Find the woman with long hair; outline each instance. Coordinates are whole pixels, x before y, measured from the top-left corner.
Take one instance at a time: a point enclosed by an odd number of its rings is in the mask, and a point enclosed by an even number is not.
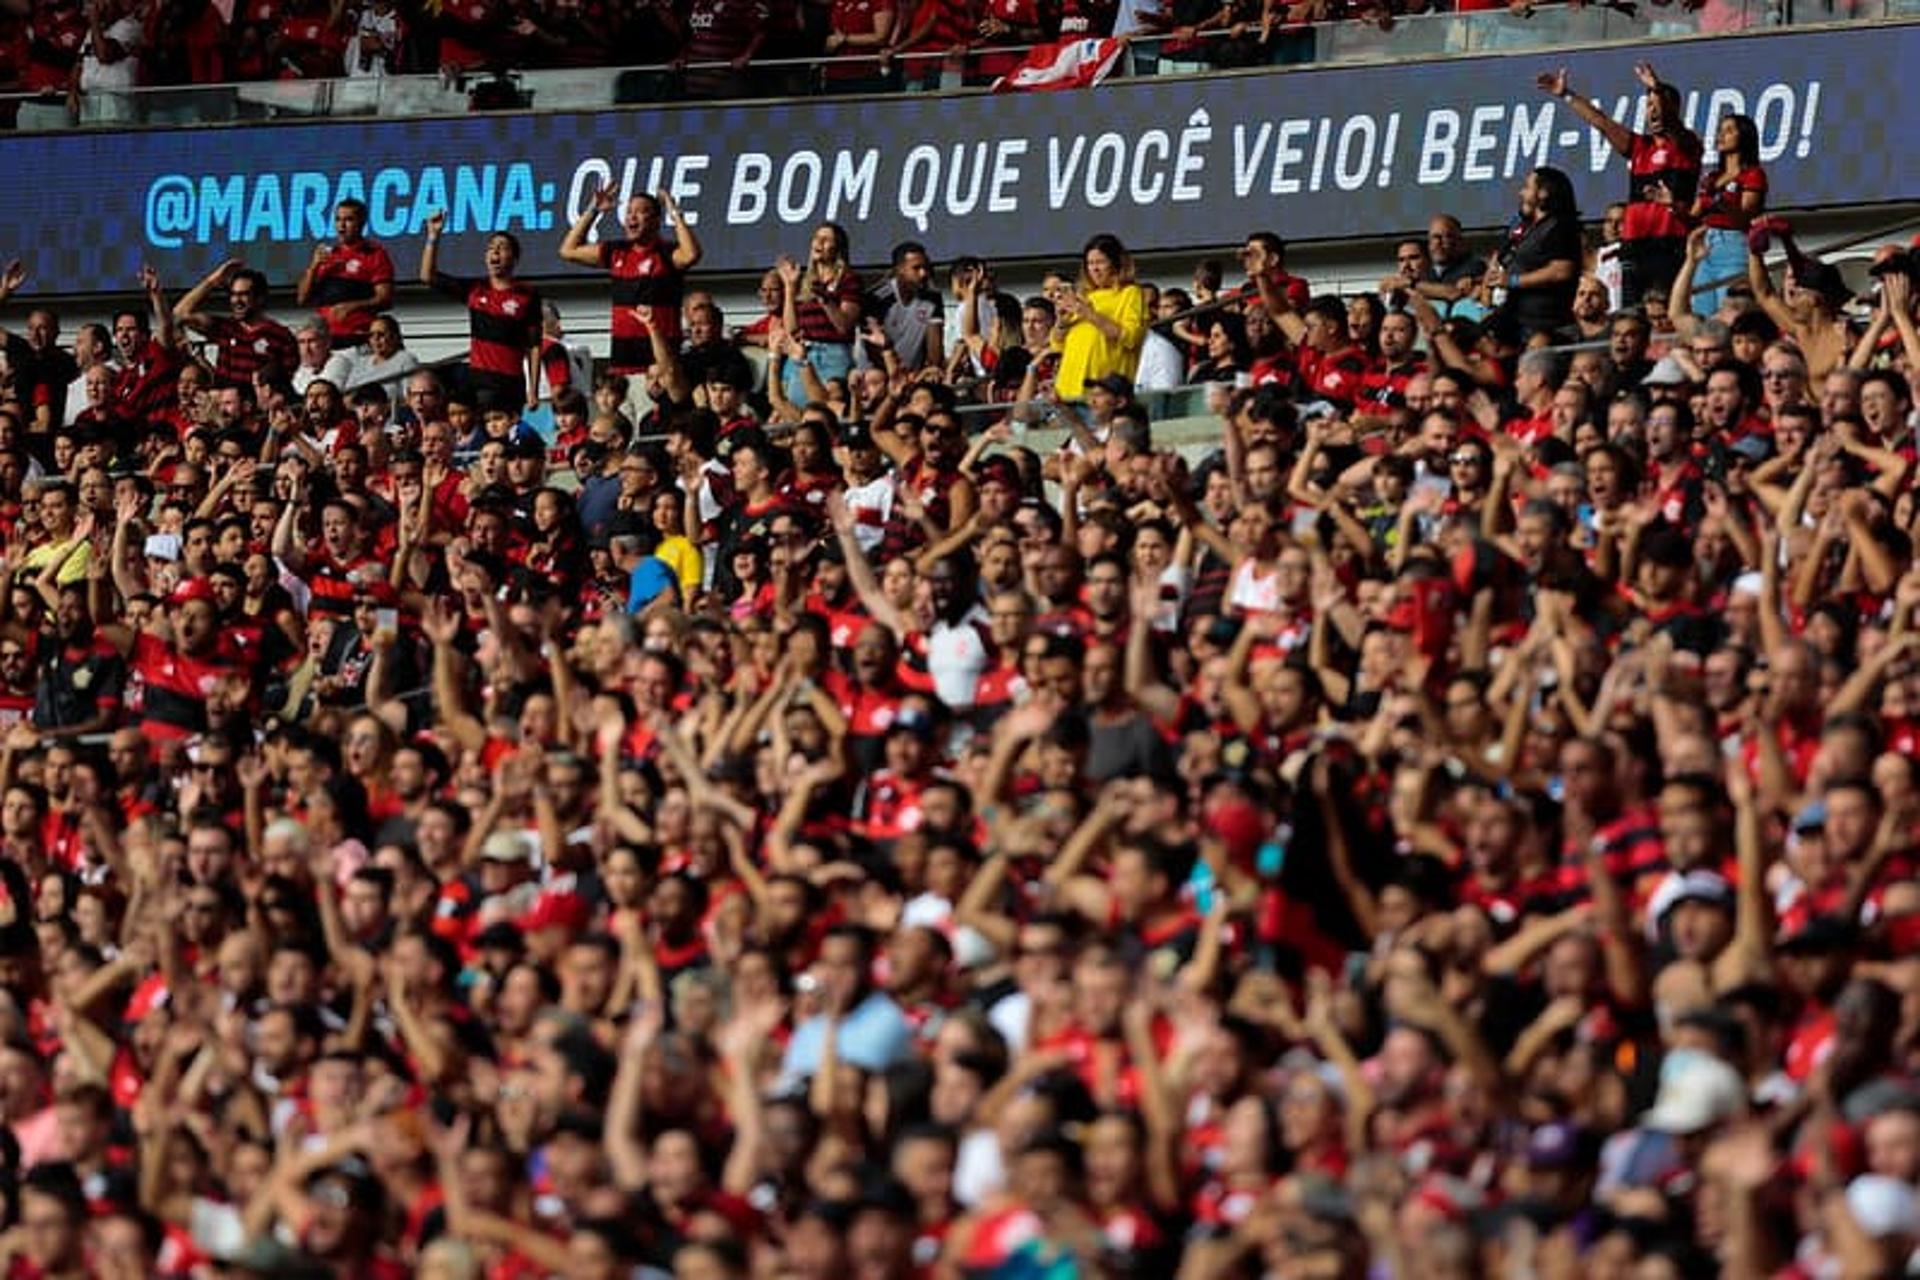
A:
[[[789,361],[785,391],[792,403],[802,406],[810,401],[800,364],[810,365],[822,383],[847,377],[852,368],[852,340],[860,318],[863,294],[860,279],[850,266],[850,241],[844,228],[834,222],[823,222],[813,231],[805,267],[784,255],[776,266],[783,284],[783,321],[788,332],[805,345],[804,360]]]
[[[1745,277],[1748,227],[1764,210],[1769,181],[1760,163],[1757,126],[1750,116],[1736,114],[1722,117],[1714,133],[1719,165],[1703,173],[1691,213],[1704,229],[1706,254],[1698,270],[1709,286],[1693,294],[1691,310],[1698,316],[1712,316],[1725,301],[1729,285]]]
[[[1219,382],[1234,382],[1251,368],[1252,354],[1244,320],[1236,313],[1221,311],[1208,318],[1202,331],[1206,341],[1205,358],[1188,372],[1187,379],[1190,383]]]
[[[1055,389],[1062,400],[1079,399],[1087,383],[1112,374],[1133,377],[1144,338],[1147,322],[1145,295],[1135,279],[1135,263],[1118,238],[1107,233],[1093,236],[1083,249],[1082,269],[1077,286],[1062,291],[1056,302],[1059,317],[1055,331],[1055,344],[1062,354]]]

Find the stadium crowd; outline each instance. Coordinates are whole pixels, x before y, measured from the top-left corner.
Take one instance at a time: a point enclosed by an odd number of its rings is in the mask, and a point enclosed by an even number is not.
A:
[[[300,279],[279,288],[237,261],[65,334],[19,263],[1,273],[0,586],[0,1267],[9,1278],[253,1275],[854,1280],[1899,1276],[1920,1244],[1919,568],[1914,563],[1915,253],[1886,248],[1863,301],[1770,215],[1751,120],[1726,118],[1704,143],[1680,123],[1676,91],[1643,66],[1647,133],[1593,118],[1630,169],[1629,198],[1587,228],[1560,172],[1528,174],[1511,230],[1474,247],[1443,213],[1353,298],[1314,289],[1271,232],[1157,290],[1108,234],[1023,300],[978,259],[935,265],[906,243],[878,270],[831,224],[766,272],[759,317],[725,317],[698,284],[700,245],[669,200],[604,193],[556,245],[429,238],[422,262],[396,265],[350,201]],[[613,342],[596,377],[553,335],[537,288],[556,253],[609,277]],[[465,369],[421,369],[394,314],[400,276],[464,299],[473,335]],[[1142,387],[1208,386],[1217,439],[1159,448]]]
[[[1197,70],[1311,61],[1314,24],[1359,19],[1389,27],[1397,15],[1510,9],[1531,16],[1537,0],[922,0],[904,4],[897,0],[11,0],[0,8],[0,89],[57,99],[88,94],[106,103],[136,87],[406,74],[638,66],[672,70],[627,84],[627,99],[869,91],[940,84],[943,71],[968,84],[987,84],[1020,61],[1020,48],[1057,40],[1110,35],[1146,40],[1141,59]],[[1708,15],[1708,30],[1749,22],[1738,3],[1729,15]],[[1711,0],[1679,0],[1681,9],[1699,9]],[[1614,0],[1609,8],[1633,12],[1632,0]]]

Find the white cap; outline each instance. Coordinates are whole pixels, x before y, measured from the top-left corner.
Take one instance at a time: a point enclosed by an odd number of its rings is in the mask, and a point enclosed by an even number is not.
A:
[[[1645,915],[1647,935],[1655,939],[1669,912],[1683,901],[1712,902],[1730,909],[1736,900],[1734,891],[1722,874],[1702,869],[1694,869],[1684,873],[1672,872],[1663,879],[1649,898]]]
[[[1663,1064],[1655,1104],[1640,1119],[1641,1128],[1677,1135],[1696,1133],[1728,1120],[1746,1104],[1747,1092],[1744,1080],[1735,1069],[1717,1057],[1695,1050],[1677,1050]]]
[[[1847,1187],[1846,1195],[1849,1212],[1862,1230],[1875,1239],[1891,1237],[1920,1237],[1920,1205],[1913,1185],[1889,1176],[1866,1173],[1856,1178]]]

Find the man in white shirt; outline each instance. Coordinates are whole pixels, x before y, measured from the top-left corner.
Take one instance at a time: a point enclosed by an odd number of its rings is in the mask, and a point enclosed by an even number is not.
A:
[[[324,379],[338,389],[346,387],[353,371],[347,356],[331,350],[331,337],[325,325],[310,321],[295,332],[300,361],[292,376],[292,385],[296,394],[303,396],[310,384]]]
[[[1135,391],[1155,391],[1170,390],[1183,384],[1185,373],[1185,361],[1178,346],[1156,328],[1150,326],[1145,333],[1141,354],[1134,378]]]
[[[78,83],[82,95],[81,123],[106,123],[132,121],[136,105],[130,91],[138,82],[139,70],[138,48],[144,37],[144,25],[133,6],[122,0],[98,0],[88,8],[89,27]]]
[[[117,372],[121,366],[114,358],[114,351],[109,333],[106,327],[97,323],[90,323],[81,326],[76,334],[72,352],[79,371],[68,387],[63,421],[70,422],[89,405],[85,389],[87,371],[95,365],[106,364],[110,371]]]

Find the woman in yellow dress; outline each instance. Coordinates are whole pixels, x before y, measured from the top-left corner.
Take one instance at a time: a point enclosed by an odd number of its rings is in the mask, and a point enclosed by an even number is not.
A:
[[[1086,243],[1079,285],[1057,297],[1058,322],[1054,341],[1061,355],[1055,390],[1061,400],[1079,399],[1087,383],[1115,373],[1132,379],[1139,359],[1147,322],[1144,293],[1135,280],[1135,263],[1116,236],[1100,233]]]

